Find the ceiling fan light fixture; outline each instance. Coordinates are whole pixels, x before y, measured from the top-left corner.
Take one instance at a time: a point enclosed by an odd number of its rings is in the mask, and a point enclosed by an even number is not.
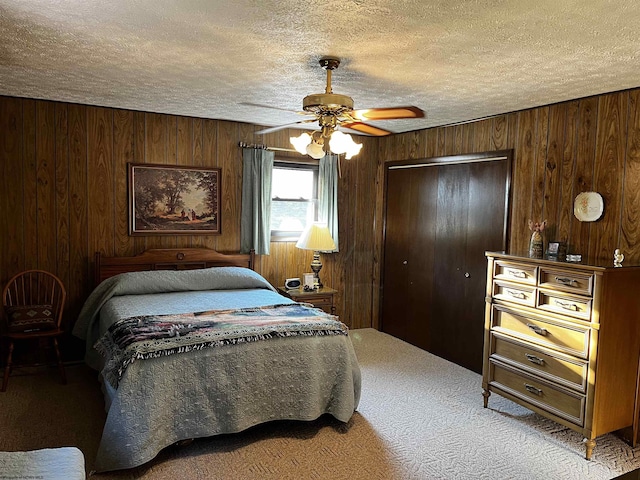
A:
[[[307,133],[303,133],[298,137],[290,137],[290,142],[294,147],[296,151],[304,155],[307,154],[307,148],[312,141],[312,137]]]
[[[322,144],[320,144],[315,142],[311,142],[306,148],[306,152],[305,153],[315,159],[320,159],[324,157],[325,156],[325,152]]]
[[[358,144],[352,141],[352,143],[349,147],[347,151],[345,153],[345,158],[348,160],[359,153],[362,148],[362,144]]]
[[[321,159],[325,154],[325,146],[329,146],[328,150],[337,155],[344,154],[348,160],[359,153],[362,147],[362,144],[355,143],[351,135],[328,128],[327,131],[317,131],[312,134],[303,133],[298,137],[290,137],[290,141],[296,151],[304,155],[306,154],[315,159]],[[326,136],[329,137],[327,143]]]
[[[362,144],[355,143],[351,135],[338,131],[334,131],[331,136],[329,143],[330,150],[336,154],[345,154],[346,159],[350,159],[359,153],[362,147]]]
[[[349,146],[349,142],[353,143],[353,142],[350,136],[339,131],[334,131],[331,135],[329,142],[330,151],[336,154],[341,154],[346,153]]]

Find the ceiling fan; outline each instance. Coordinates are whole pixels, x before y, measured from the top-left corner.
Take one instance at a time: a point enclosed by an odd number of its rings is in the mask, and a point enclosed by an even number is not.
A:
[[[319,64],[327,73],[326,89],[324,93],[307,95],[303,100],[303,111],[298,113],[305,115],[313,115],[314,118],[269,128],[256,132],[258,134],[265,134],[273,132],[299,124],[309,123],[317,121],[323,132],[329,133],[323,137],[328,138],[338,126],[374,136],[383,136],[393,133],[387,130],[365,123],[366,119],[371,121],[413,118],[424,118],[424,112],[420,108],[413,106],[378,108],[355,110],[353,99],[345,95],[333,93],[331,83],[332,73],[340,64],[340,58],[326,56],[319,59]]]

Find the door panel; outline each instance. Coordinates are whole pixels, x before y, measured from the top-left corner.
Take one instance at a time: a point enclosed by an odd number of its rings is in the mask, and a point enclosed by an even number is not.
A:
[[[466,356],[460,345],[466,335],[465,302],[464,293],[467,281],[464,276],[467,239],[467,231],[469,212],[469,186],[470,164],[439,166],[440,174],[438,188],[437,234],[435,244],[436,258],[434,268],[434,286],[433,301],[431,306],[432,316],[429,327],[431,341],[430,352],[458,363]]]
[[[410,170],[395,170],[389,173],[389,180],[386,193],[386,213],[385,230],[389,233],[385,243],[385,252],[387,249],[389,254],[385,254],[384,268],[388,275],[389,281],[384,284],[384,290],[388,292],[387,299],[382,305],[382,316],[395,319],[385,325],[384,331],[399,338],[409,338],[408,326],[411,322],[404,311],[405,298],[409,283],[408,262],[411,238],[407,231],[408,226],[412,224],[410,206],[413,195],[405,193],[410,189],[411,179]]]
[[[465,277],[464,304],[465,310],[462,318],[466,319],[465,334],[459,343],[460,364],[478,373],[482,372],[482,347],[484,340],[484,317],[486,286],[486,259],[484,253],[488,251],[506,251],[506,231],[508,206],[506,200],[508,191],[509,161],[495,161],[472,164],[469,187],[469,214],[467,228],[467,245],[465,251]]]
[[[424,169],[419,174],[414,170],[411,175],[411,184],[410,193],[412,200],[410,207],[411,216],[410,221],[406,226],[406,236],[410,240],[408,250],[408,284],[406,293],[407,300],[402,308],[411,307],[407,317],[414,320],[407,323],[407,333],[413,344],[427,350],[430,343],[428,327],[429,323],[431,298],[434,292],[433,283],[434,248],[436,229],[436,214],[438,175],[438,169]],[[421,241],[417,242],[418,237]]]

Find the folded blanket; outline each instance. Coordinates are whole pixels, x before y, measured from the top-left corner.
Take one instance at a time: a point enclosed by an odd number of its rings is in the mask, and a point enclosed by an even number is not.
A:
[[[85,460],[82,451],[76,447],[59,447],[27,451],[7,452],[0,452],[0,479],[36,479],[59,480],[82,480],[86,479],[85,468]]]
[[[348,328],[335,317],[308,304],[296,303],[261,307],[170,315],[137,316],[121,320],[110,326],[105,334],[94,346],[107,360],[102,375],[116,389],[128,365],[137,360],[146,359],[218,346],[263,340],[276,337],[323,335],[348,335]]]

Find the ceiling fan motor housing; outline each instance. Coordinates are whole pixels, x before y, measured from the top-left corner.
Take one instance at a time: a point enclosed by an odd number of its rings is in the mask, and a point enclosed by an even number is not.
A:
[[[313,94],[306,96],[303,100],[303,110],[309,112],[316,114],[325,114],[329,113],[337,115],[353,110],[353,99],[350,97],[345,95],[329,93],[331,94],[323,93],[325,94]]]

